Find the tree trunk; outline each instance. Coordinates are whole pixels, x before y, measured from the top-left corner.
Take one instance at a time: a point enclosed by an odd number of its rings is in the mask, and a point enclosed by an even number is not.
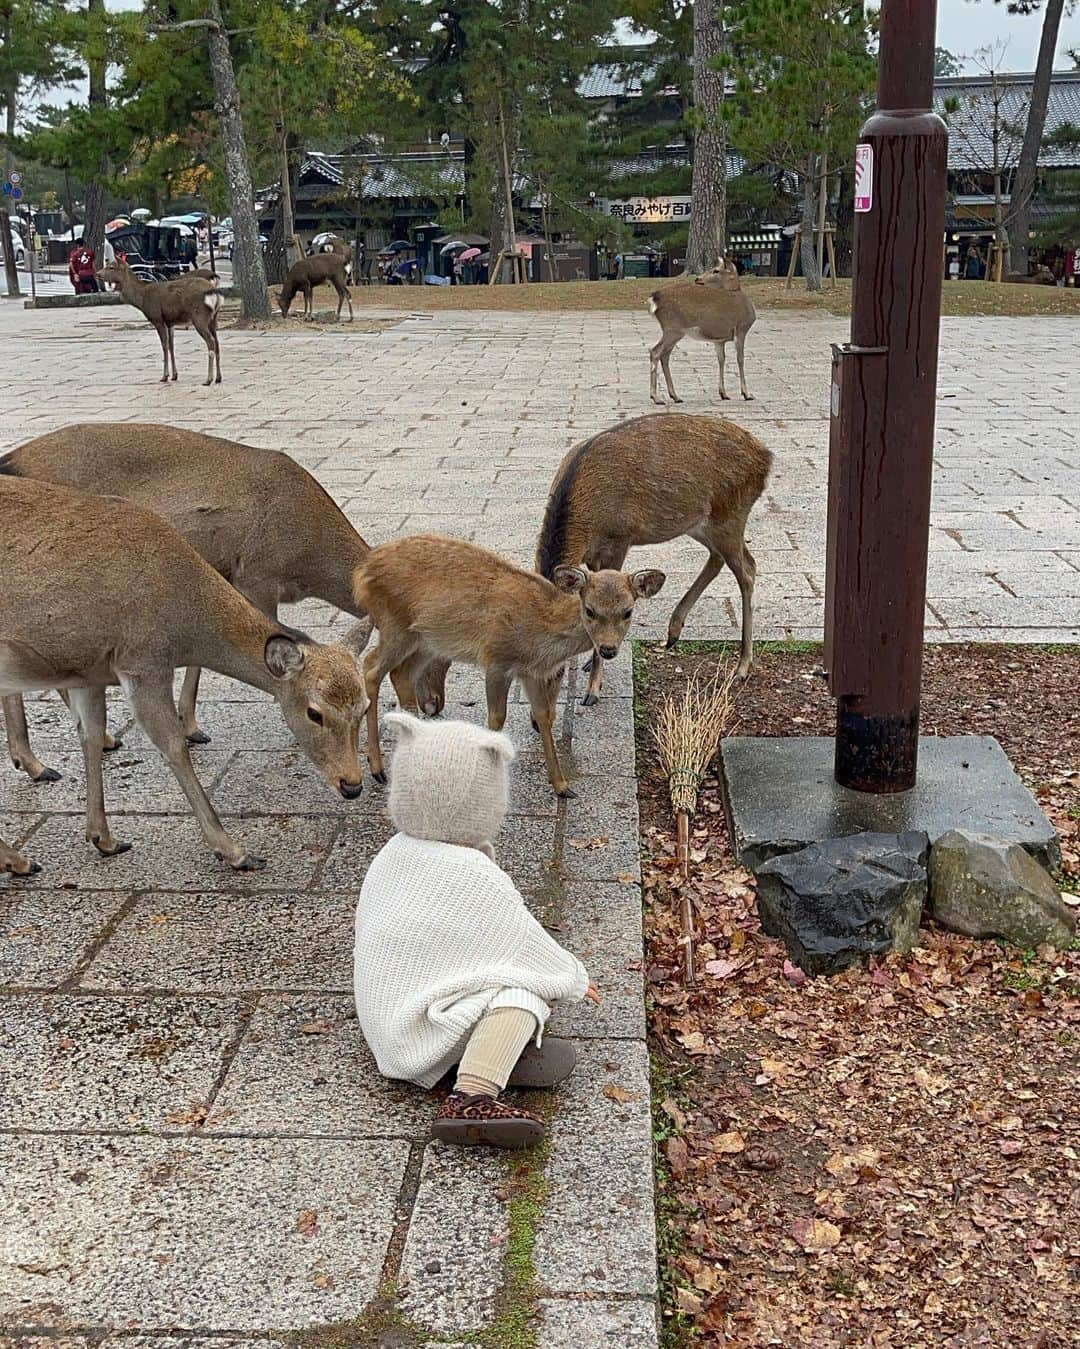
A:
[[[213,25],[209,30],[209,54],[215,97],[215,109],[219,117],[235,243],[234,258],[235,279],[241,295],[243,317],[249,320],[269,318],[269,302],[246,145],[232,59],[219,0],[208,0],[208,13]]]
[[[808,158],[805,170],[801,219],[801,241],[800,256],[807,289],[811,291],[819,291],[821,287],[821,279],[814,245],[815,183],[816,156],[811,154]]]
[[[1012,185],[1010,237],[1010,271],[1027,275],[1029,268],[1028,260],[1031,205],[1036,185],[1038,156],[1044,132],[1052,70],[1063,10],[1064,0],[1047,0],[1027,122],[1019,161]]]
[[[820,157],[819,165],[820,181],[818,199],[818,213],[817,222],[818,232],[816,242],[816,261],[819,275],[823,275],[824,264],[826,255],[826,239],[825,230],[827,222],[828,180],[828,153],[824,151]]]
[[[87,0],[88,27],[87,32],[88,101],[91,122],[101,123],[101,116],[95,116],[95,109],[99,115],[106,105],[106,56],[104,0]],[[100,265],[105,264],[103,255],[107,206],[104,181],[109,171],[108,155],[103,151],[99,160],[97,176],[87,184],[83,233],[83,244],[93,251]]]
[[[17,297],[21,295],[16,259],[11,244],[12,230],[8,211],[5,205],[0,211],[0,244],[3,248],[5,264],[5,277],[8,297]],[[11,147],[15,130],[17,85],[5,90],[6,114],[6,142],[4,160],[5,175],[13,168],[14,162]],[[11,18],[8,12],[5,21],[4,36],[5,46],[10,40]]]
[[[287,133],[281,96],[279,78],[278,83],[278,118],[277,129],[279,146],[281,193],[281,215],[286,272],[298,259],[297,251],[294,242],[295,228],[290,163],[290,139]]]
[[[691,212],[686,262],[686,271],[696,274],[710,270],[723,257],[726,231],[726,143],[722,117],[724,74],[713,65],[724,49],[720,4],[715,0],[695,0],[693,76],[695,129],[693,151]]]

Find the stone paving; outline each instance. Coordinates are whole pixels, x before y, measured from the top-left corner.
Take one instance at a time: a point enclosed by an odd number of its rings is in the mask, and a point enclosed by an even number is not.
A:
[[[206,855],[177,788],[116,697],[109,718],[126,742],[106,763],[106,792],[116,834],[136,844],[130,854],[102,860],[82,840],[83,771],[66,711],[51,695],[32,701],[34,745],[65,777],[41,787],[0,769],[0,832],[44,864],[35,879],[0,886],[0,1335],[165,1345],[165,1338],[289,1340],[328,1325],[358,1345],[513,1343],[508,1317],[530,1244],[539,1349],[655,1346],[655,1265],[630,672],[624,651],[596,710],[563,709],[560,741],[581,799],[556,809],[522,704],[513,703],[508,729],[523,750],[499,854],[546,923],[590,965],[605,1001],[559,1012],[558,1029],[576,1038],[582,1063],[567,1087],[542,1105],[552,1125],[546,1160],[463,1154],[426,1143],[431,1098],[377,1076],[350,1011],[352,909],[367,861],[390,832],[380,787],[349,804],[330,796],[261,694],[213,675],[205,678],[201,720],[213,738],[195,762],[231,828],[269,861],[264,873],[237,876]],[[158,385],[156,338],[131,310],[27,312],[0,306],[0,448],[76,420],[161,420],[291,452],[325,484],[369,541],[426,529],[466,535],[528,564],[553,467],[574,441],[619,418],[648,412],[646,348],[656,327],[647,315],[450,314],[399,319],[369,334],[331,326],[223,334],[224,386],[203,390],[201,344],[179,335],[180,383]],[[1080,638],[1080,453],[1071,320],[945,320],[927,632],[934,637],[1062,641]],[[829,342],[845,337],[845,319],[764,314],[751,337],[748,376],[758,401],[726,405],[776,452],[775,474],[748,532],[759,565],[758,628],[762,636],[818,636],[821,626]],[[718,410],[712,352],[686,343],[672,361],[686,411]],[[734,636],[733,583],[722,575],[691,616],[687,637]],[[650,552],[678,590],[699,567],[700,550],[684,541]],[[480,680],[454,671],[451,713],[483,718]],[[345,625],[314,602],[284,615],[326,640]],[[667,593],[635,610],[635,636],[659,636],[673,602]]]

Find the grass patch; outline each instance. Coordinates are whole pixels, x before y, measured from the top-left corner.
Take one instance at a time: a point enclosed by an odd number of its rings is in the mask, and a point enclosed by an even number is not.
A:
[[[550,1154],[550,1140],[546,1139],[528,1154],[508,1156],[508,1240],[504,1263],[504,1279],[496,1314],[491,1324],[482,1332],[478,1342],[488,1349],[535,1349],[536,1341],[534,1323],[535,1307],[538,1290],[533,1256],[538,1225],[544,1211],[547,1197],[546,1165]]]
[[[368,286],[352,287],[353,308],[380,307],[412,312],[468,311],[587,312],[645,312],[648,296],[657,290],[690,283],[685,278],[667,279],[632,278],[617,282],[530,283],[524,286]],[[964,317],[1080,315],[1080,290],[1041,286],[944,281],[941,314]],[[787,289],[783,278],[743,277],[743,287],[760,313],[772,310],[844,316],[851,311],[851,280],[840,278],[837,285],[812,294],[801,281]],[[320,307],[336,307],[336,295],[327,287],[313,303]]]

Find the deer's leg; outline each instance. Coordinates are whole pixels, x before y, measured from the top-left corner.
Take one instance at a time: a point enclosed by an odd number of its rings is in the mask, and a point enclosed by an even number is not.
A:
[[[105,689],[100,687],[67,689],[67,702],[77,724],[83,753],[86,779],[86,839],[105,856],[115,855],[128,851],[132,844],[119,842],[111,835],[105,810],[102,757],[106,723]]]
[[[663,406],[662,401],[656,394],[656,369],[658,361],[664,374],[668,395],[673,403],[681,402],[675,391],[670,371],[669,360],[670,354],[679,340],[679,336],[671,337],[665,332],[658,343],[650,350],[651,374],[650,395],[653,402]]]
[[[156,675],[122,675],[121,683],[138,723],[160,751],[173,772],[191,807],[204,838],[214,853],[238,870],[256,870],[265,866],[265,861],[249,853],[226,832],[192,766],[173,700],[171,672]]]
[[[501,671],[489,670],[485,672],[485,682],[488,728],[494,731],[502,731],[506,721],[508,696],[512,679]]]
[[[670,649],[678,640],[689,612],[707,587],[723,568],[724,558],[721,553],[710,546],[710,555],[701,572],[678,603],[670,618],[666,643]]]
[[[419,712],[415,686],[415,679],[419,671],[414,662],[407,661],[390,671],[390,678],[400,708],[415,715]]]
[[[404,633],[405,640],[390,640],[380,631],[377,645],[364,658],[364,681],[369,703],[366,716],[367,738],[367,754],[372,776],[378,782],[385,783],[387,779],[379,741],[379,713],[378,704],[379,692],[383,679],[393,670],[404,664],[415,652]]]
[[[725,371],[725,363],[726,343],[723,341],[717,341],[715,345],[718,360],[719,372],[719,395],[722,400],[727,401],[729,396],[726,394],[724,373]]]
[[[313,287],[310,281],[304,282],[304,296],[305,300],[304,317],[309,320],[313,318]]]
[[[210,736],[199,727],[196,714],[198,691],[202,668],[194,666],[186,669],[177,708],[180,724],[186,741],[189,745],[210,743]]]
[[[0,838],[0,874],[8,874],[14,877],[27,877],[35,874],[41,870],[40,865],[11,847]]]
[[[735,344],[740,380],[740,388],[744,400],[752,401],[753,397],[748,390],[745,377],[744,360],[746,331],[736,333]]]
[[[163,374],[160,382],[168,382],[169,378],[169,339],[167,326],[163,325],[155,325],[161,343],[163,359]]]
[[[752,608],[753,592],[756,575],[756,564],[740,533],[737,538],[732,538],[729,544],[722,545],[724,558],[738,581],[742,603],[742,626],[740,659],[737,672],[739,678],[746,678],[752,665],[753,657],[753,625]]]
[[[570,787],[562,771],[554,742],[553,731],[559,684],[559,679],[540,679],[525,677],[521,682],[530,703],[533,720],[541,738],[550,782],[557,795],[563,799],[573,799],[577,795]]]
[[[347,285],[336,284],[337,285],[339,298],[337,312],[337,317],[340,318],[341,308],[343,303],[348,304],[349,317],[349,321],[353,321],[354,317],[351,302],[351,297]]]
[[[217,319],[215,314],[210,325],[210,329],[213,340],[213,348],[215,364],[215,383],[222,383],[220,359],[220,346],[217,331]]]
[[[112,735],[106,730],[103,737],[103,752],[108,753],[115,751],[123,746],[123,741],[120,737]],[[70,700],[69,690],[64,689],[55,690],[69,711],[73,711]]]
[[[30,745],[24,704],[20,695],[11,695],[0,700],[5,720],[9,755],[15,768],[26,773],[33,782],[52,782],[60,780],[61,774],[56,770],[45,766],[34,754]]]
[[[173,326],[169,325],[166,330],[167,331],[169,356],[171,364],[171,379],[175,382],[178,378],[178,374],[175,359],[174,343],[175,333]]]

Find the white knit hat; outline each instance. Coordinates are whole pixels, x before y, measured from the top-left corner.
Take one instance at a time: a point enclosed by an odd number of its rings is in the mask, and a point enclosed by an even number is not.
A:
[[[516,752],[507,736],[464,721],[424,721],[404,712],[391,712],[384,719],[397,728],[397,742],[390,765],[390,816],[397,830],[417,838],[474,847],[493,842],[508,808],[509,766]]]

